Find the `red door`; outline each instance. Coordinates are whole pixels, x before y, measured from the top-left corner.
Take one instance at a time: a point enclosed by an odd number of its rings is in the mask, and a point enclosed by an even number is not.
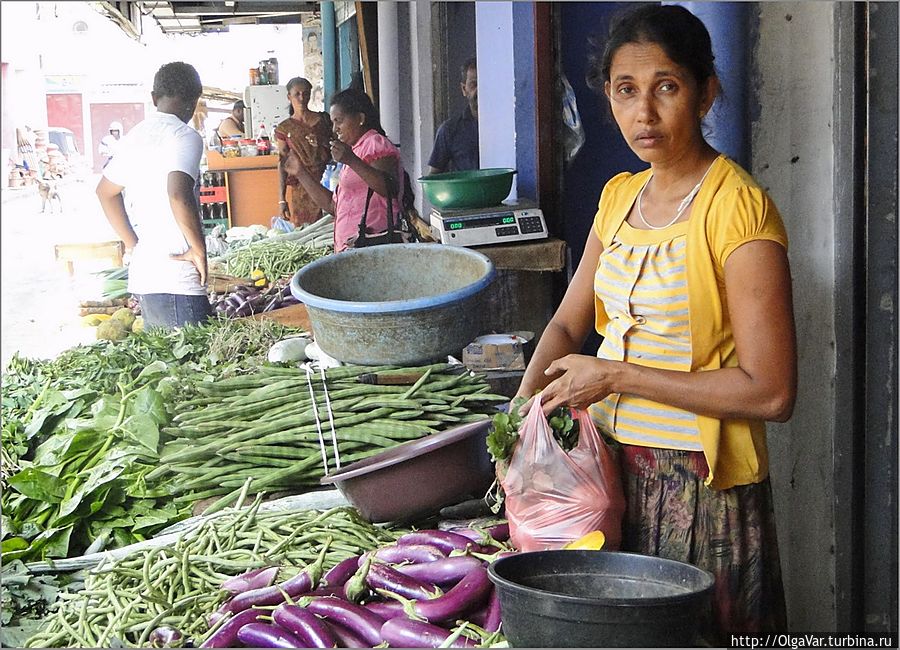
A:
[[[92,142],[90,151],[94,162],[93,167],[94,171],[100,173],[104,160],[98,153],[98,149],[101,138],[108,134],[110,123],[116,121],[122,123],[124,131],[123,135],[127,133],[137,124],[144,119],[144,103],[96,103],[90,105]]]
[[[85,155],[86,151],[84,137],[84,130],[82,110],[82,95],[78,93],[64,93],[62,94],[48,94],[46,98],[47,104],[48,126],[53,127],[63,127],[73,131],[80,154]]]

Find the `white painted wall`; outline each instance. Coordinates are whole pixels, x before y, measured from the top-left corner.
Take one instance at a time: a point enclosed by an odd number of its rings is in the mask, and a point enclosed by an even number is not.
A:
[[[758,115],[752,126],[752,174],[765,186],[779,208],[788,231],[799,358],[799,392],[794,414],[789,423],[769,426],[771,472],[776,502],[780,550],[792,632],[828,632],[834,630],[834,559],[832,442],[835,393],[834,314],[834,220],[848,216],[834,214],[833,146],[834,54],[833,2],[759,2],[759,40],[756,48]]]

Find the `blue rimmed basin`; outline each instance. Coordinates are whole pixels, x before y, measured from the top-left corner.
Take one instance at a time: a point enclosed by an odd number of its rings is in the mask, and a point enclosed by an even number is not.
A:
[[[449,354],[459,356],[463,348],[481,333],[484,291],[494,279],[495,269],[489,258],[473,250],[436,244],[390,244],[346,251],[317,260],[298,271],[291,280],[292,295],[305,304],[318,346],[330,356],[347,363],[367,365],[415,365],[443,359]]]

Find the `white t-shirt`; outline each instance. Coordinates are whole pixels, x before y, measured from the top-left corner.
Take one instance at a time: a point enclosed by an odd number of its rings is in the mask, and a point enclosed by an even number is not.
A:
[[[141,122],[120,139],[115,156],[102,173],[110,182],[124,187],[123,194],[127,213],[138,238],[130,263],[128,289],[133,294],[165,293],[185,295],[205,295],[206,289],[200,282],[198,270],[191,262],[170,259],[170,255],[185,253],[189,247],[171,208],[167,189],[168,175],[174,171],[184,172],[195,180],[195,196],[199,197],[199,165],[203,147],[202,138],[197,132],[174,115],[157,111]]]

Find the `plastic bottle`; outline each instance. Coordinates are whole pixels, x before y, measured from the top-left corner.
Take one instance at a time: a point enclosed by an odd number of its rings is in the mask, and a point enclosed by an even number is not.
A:
[[[264,124],[260,124],[259,131],[257,137],[257,151],[259,155],[266,155],[269,153],[270,147],[269,137]]]

